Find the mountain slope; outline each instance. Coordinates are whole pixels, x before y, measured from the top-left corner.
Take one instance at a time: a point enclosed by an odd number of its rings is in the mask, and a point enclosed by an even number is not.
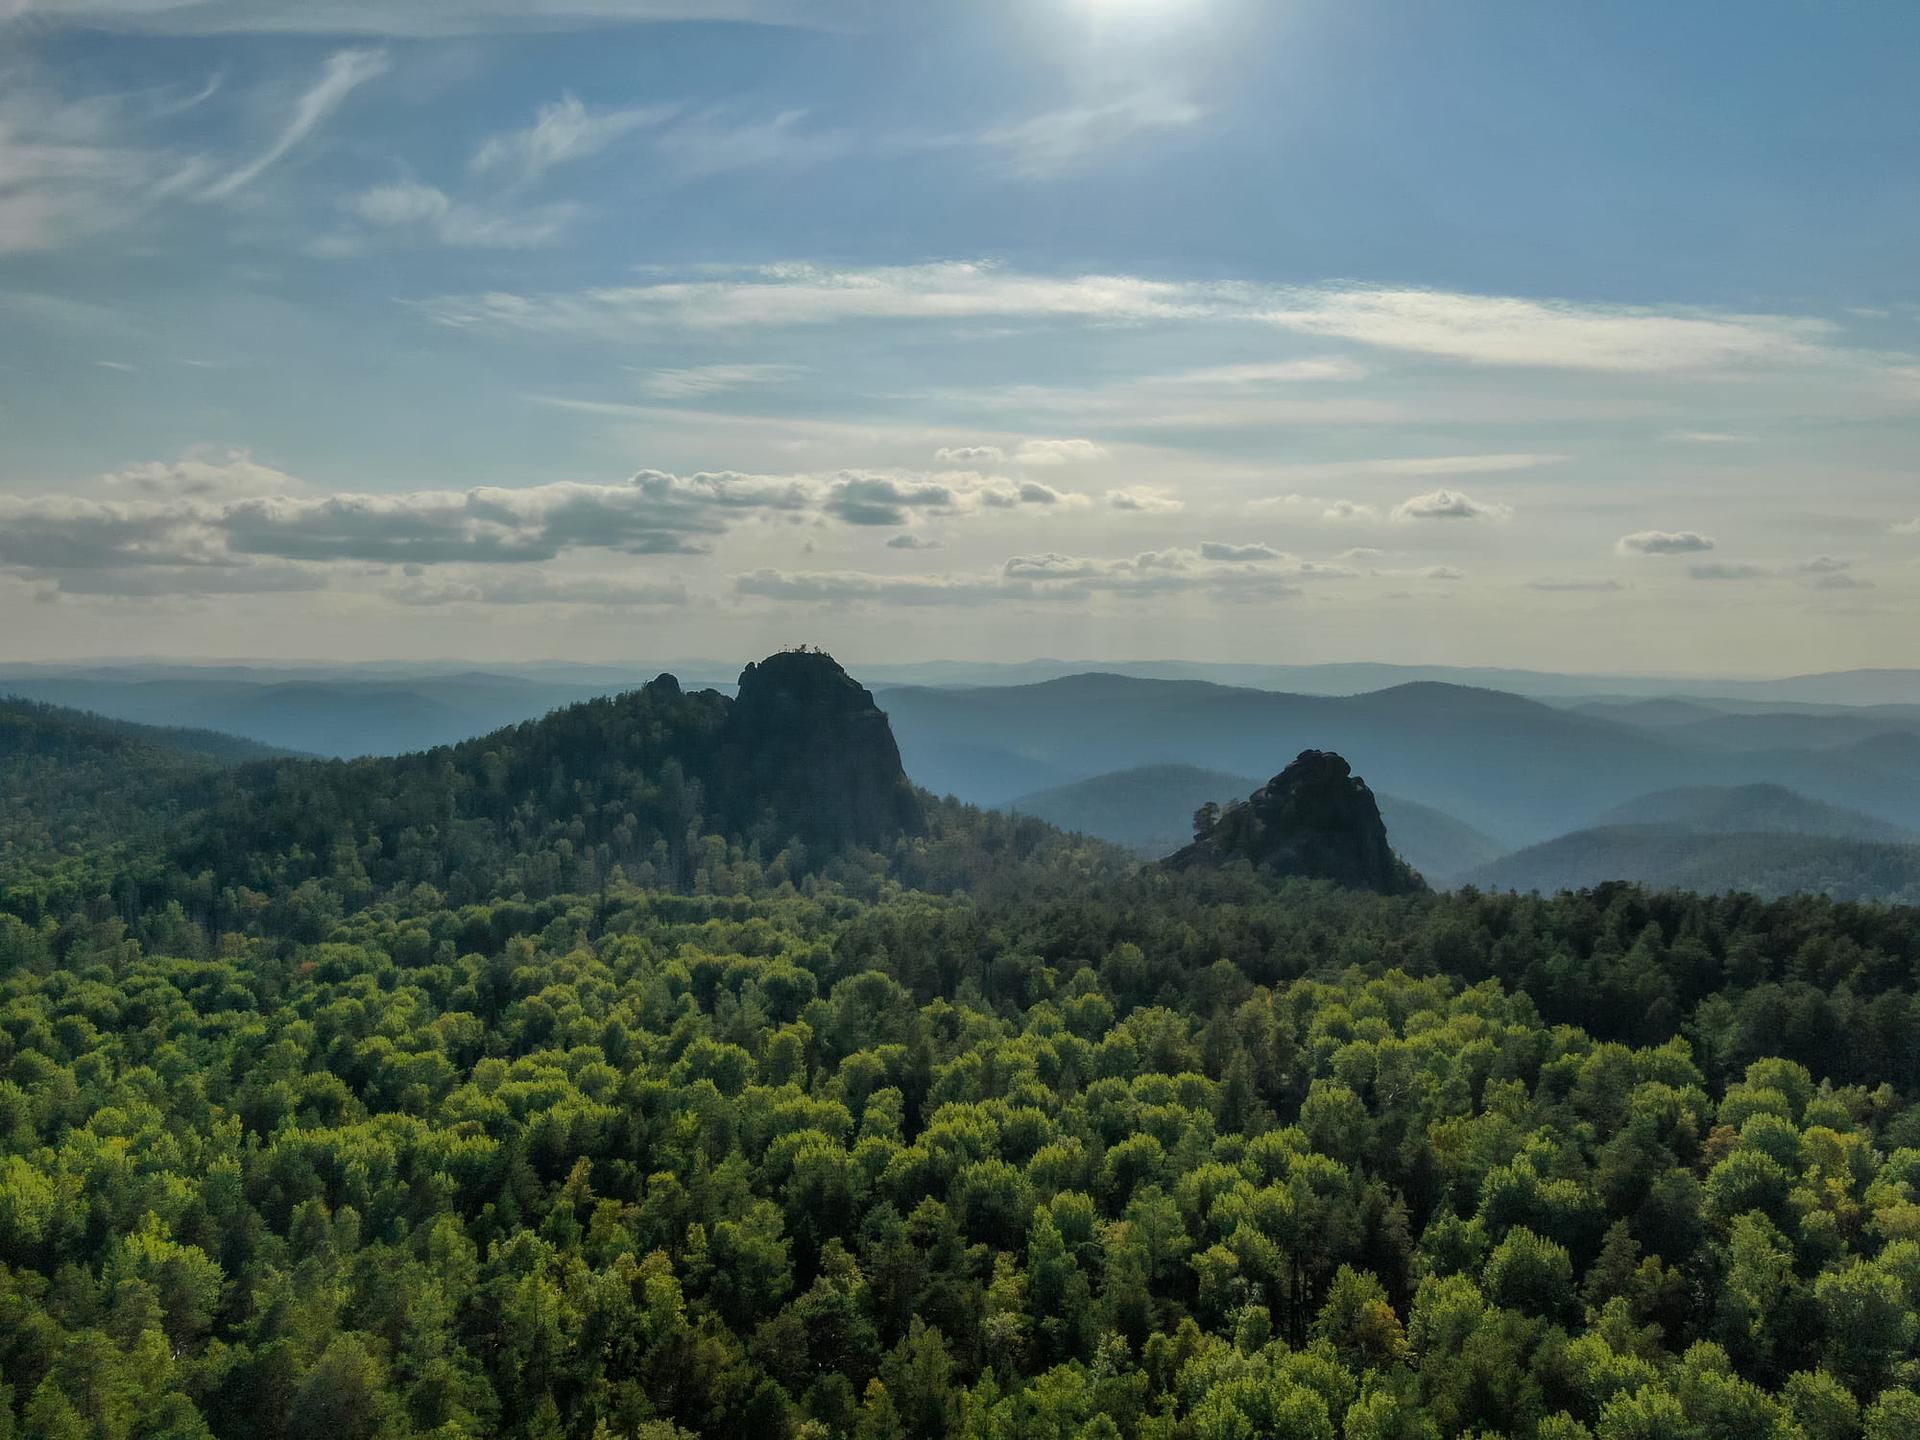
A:
[[[1462,880],[1485,889],[1548,893],[1585,888],[1616,879],[1660,889],[1705,893],[1746,892],[1770,898],[1797,892],[1812,892],[1843,900],[1881,900],[1902,904],[1920,904],[1920,846],[1768,832],[1710,833],[1673,825],[1632,825],[1581,830],[1517,852],[1469,872]]]

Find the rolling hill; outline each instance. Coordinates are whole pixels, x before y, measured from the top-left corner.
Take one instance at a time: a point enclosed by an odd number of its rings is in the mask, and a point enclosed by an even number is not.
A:
[[[1920,846],[1770,832],[1713,833],[1679,825],[1621,825],[1581,830],[1522,850],[1472,870],[1462,879],[1483,889],[1554,893],[1621,879],[1659,889],[1704,893],[1747,892],[1770,898],[1804,891],[1842,900],[1880,900],[1907,905],[1920,904]]]
[[[1682,788],[1646,794],[1611,809],[1595,819],[1595,827],[1646,825],[1677,825],[1715,833],[1767,832],[1902,844],[1920,843],[1920,834],[1854,810],[1815,800],[1778,785],[1756,784],[1744,786],[1703,786]]]

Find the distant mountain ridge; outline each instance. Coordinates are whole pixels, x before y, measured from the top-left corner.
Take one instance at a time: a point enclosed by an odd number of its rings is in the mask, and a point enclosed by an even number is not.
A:
[[[1442,811],[1511,849],[1591,824],[1593,817],[1640,794],[1690,786],[1774,783],[1898,826],[1920,829],[1920,737],[1896,728],[1860,737],[1856,726],[1822,747],[1730,748],[1678,738],[1670,729],[1625,722],[1508,693],[1418,681],[1356,696],[1313,696],[1096,673],[1019,686],[966,689],[897,688],[881,690],[910,776],[925,787],[979,804],[1004,805],[1024,795],[1146,765],[1177,763],[1228,774],[1259,773],[1275,754],[1331,745],[1344,754],[1382,791]]]

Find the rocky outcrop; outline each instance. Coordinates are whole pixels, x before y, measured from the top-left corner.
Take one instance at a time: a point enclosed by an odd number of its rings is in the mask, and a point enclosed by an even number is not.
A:
[[[838,848],[852,844],[885,849],[900,835],[925,833],[926,818],[919,795],[906,778],[889,722],[870,694],[824,652],[789,650],[745,667],[723,725],[710,787],[732,826],[745,833],[763,823],[772,824],[776,841],[797,835],[808,846]]]
[[[1392,849],[1374,797],[1364,781],[1352,775],[1348,761],[1333,752],[1308,750],[1243,802],[1235,802],[1216,812],[1210,807],[1195,817],[1196,840],[1163,862],[1173,869],[1194,869],[1245,859],[1276,874],[1328,880],[1345,886],[1398,894],[1425,888],[1423,881]]]

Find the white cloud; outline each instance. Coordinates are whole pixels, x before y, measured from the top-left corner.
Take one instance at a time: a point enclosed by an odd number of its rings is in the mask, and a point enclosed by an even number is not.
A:
[[[1184,509],[1184,501],[1165,491],[1145,484],[1107,491],[1104,499],[1110,508],[1130,512],[1153,513],[1169,513]]]
[[[956,447],[942,447],[935,452],[935,459],[940,462],[964,465],[999,464],[1005,462],[1006,456],[1001,447],[992,445],[973,445]]]
[[[906,476],[883,472],[845,472],[828,483],[822,505],[823,512],[851,525],[894,526],[910,524],[916,515],[958,515],[981,511],[1023,508],[1076,508],[1089,502],[1085,496],[1063,492],[1033,481],[1020,482],[966,472],[939,472],[926,476]]]
[[[1615,546],[1622,554],[1636,554],[1656,556],[1705,552],[1715,549],[1714,539],[1694,531],[1674,531],[1648,530],[1622,536]]]
[[[1394,507],[1391,516],[1396,521],[1481,519],[1503,520],[1512,517],[1512,508],[1500,503],[1478,501],[1465,493],[1448,489],[1439,490],[1412,497]]]
[[[987,131],[980,137],[981,143],[1004,152],[1009,170],[1029,180],[1049,177],[1073,167],[1099,152],[1118,150],[1151,134],[1190,128],[1204,118],[1206,110],[1189,101],[1168,95],[1141,94],[1098,105],[1067,107],[1039,114],[1013,125]]]
[[[255,461],[248,450],[200,446],[191,449],[176,462],[140,462],[101,476],[102,482],[112,490],[136,492],[144,496],[197,499],[226,499],[252,495],[287,494],[305,489],[303,483],[286,472]]]
[[[957,517],[999,510],[1074,508],[1091,502],[1037,483],[953,471],[929,476],[860,472],[786,476],[717,472],[681,476],[648,469],[614,485],[556,482],[514,489],[495,487],[374,493],[314,493],[293,477],[238,452],[201,448],[175,461],[134,465],[100,478],[112,499],[0,495],[0,572],[126,594],[137,583],[148,593],[240,593],[248,589],[316,588],[332,565],[481,566],[506,570],[540,565],[567,554],[598,551],[640,556],[700,554],[737,525],[751,520],[900,526],[928,516]],[[460,598],[461,579],[439,589],[414,586],[416,603]],[[522,596],[560,603],[601,603],[565,600],[546,582],[526,581]],[[485,594],[509,604],[511,591],[497,584]]]
[[[1108,452],[1097,443],[1086,439],[1042,439],[1023,442],[1013,455],[1014,463],[1027,466],[1049,466],[1092,462],[1106,458]]]
[[[318,80],[299,97],[275,140],[255,158],[199,191],[202,199],[227,199],[251,184],[322,125],[355,89],[382,75],[390,64],[384,50],[342,49],[329,56]]]
[[[534,123],[525,129],[494,135],[483,142],[472,157],[470,168],[475,174],[500,175],[519,182],[533,182],[553,167],[591,157],[628,135],[665,123],[679,108],[670,104],[592,112],[572,94],[539,109]]]
[[[1683,443],[1702,445],[1724,445],[1745,443],[1749,437],[1728,432],[1706,431],[1673,431],[1667,438]]]
[[[941,542],[928,537],[922,537],[909,532],[902,532],[889,539],[886,543],[886,548],[895,550],[924,551],[943,548]]]

